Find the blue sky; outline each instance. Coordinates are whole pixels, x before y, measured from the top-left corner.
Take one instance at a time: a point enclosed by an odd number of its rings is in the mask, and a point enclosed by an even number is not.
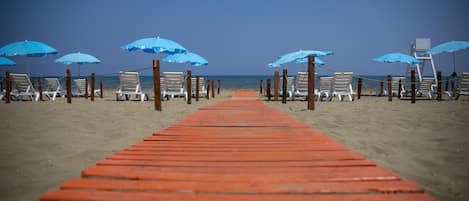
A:
[[[158,36],[176,41],[192,52],[200,54],[210,62],[208,66],[191,68],[195,74],[224,75],[260,75],[273,74],[275,69],[268,68],[267,64],[273,61],[278,55],[301,49],[334,51],[334,55],[323,58],[327,65],[341,71],[352,71],[361,75],[400,75],[405,73],[405,65],[375,63],[370,60],[385,53],[398,52],[409,53],[410,43],[417,38],[431,38],[433,46],[451,40],[469,40],[469,1],[445,0],[340,0],[317,1],[311,0],[299,1],[293,0],[275,1],[252,0],[240,1],[210,0],[174,1],[154,1],[88,0],[80,1],[58,0],[30,1],[20,0],[10,0],[0,3],[0,21],[2,29],[0,40],[0,46],[13,42],[24,40],[32,40],[44,42],[57,49],[59,54],[40,58],[11,57],[18,65],[9,69],[16,72],[27,72],[26,62],[30,62],[32,74],[53,75],[63,75],[66,68],[71,68],[76,75],[76,65],[67,66],[54,62],[55,59],[66,54],[78,51],[94,55],[101,60],[101,64],[85,66],[81,68],[82,75],[94,72],[99,75],[151,66],[152,61],[157,55],[139,52],[125,52],[120,47],[137,39]],[[436,67],[448,76],[453,70],[451,54],[442,54],[435,57]],[[469,71],[469,49],[456,53],[457,72]],[[184,71],[190,68],[188,64],[174,64],[162,63],[162,71]],[[305,69],[302,65],[291,64],[285,66],[292,72]],[[319,74],[331,74],[329,70],[319,69]],[[426,75],[431,73],[430,68],[425,68]],[[141,74],[151,74],[149,70]],[[161,60],[164,55],[158,55]]]

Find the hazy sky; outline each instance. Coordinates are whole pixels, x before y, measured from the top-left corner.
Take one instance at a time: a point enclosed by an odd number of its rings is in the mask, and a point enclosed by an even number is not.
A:
[[[32,74],[53,75],[63,75],[67,67],[72,68],[72,73],[76,74],[76,65],[67,66],[53,62],[57,58],[66,54],[78,51],[94,55],[101,60],[102,64],[82,66],[82,75],[94,72],[99,75],[151,66],[152,61],[157,55],[141,52],[126,52],[119,47],[138,39],[158,36],[176,41],[192,52],[200,54],[209,61],[209,66],[192,68],[195,74],[224,75],[245,75],[273,74],[274,69],[268,68],[267,64],[275,60],[278,55],[301,49],[308,50],[332,50],[335,55],[322,58],[327,65],[337,70],[350,71],[363,75],[405,74],[405,65],[375,63],[370,60],[385,53],[398,52],[409,53],[411,42],[418,38],[431,38],[433,46],[451,40],[469,40],[469,1],[445,0],[314,0],[297,1],[293,0],[275,1],[248,0],[244,1],[200,0],[183,1],[93,0],[88,1],[48,0],[39,1],[7,0],[0,3],[0,19],[1,29],[0,46],[13,42],[24,40],[32,40],[44,42],[57,49],[59,54],[41,58],[11,57],[19,64],[9,70],[16,72],[27,72],[26,62],[30,62]],[[448,76],[453,70],[451,54],[442,54],[435,57],[436,67]],[[457,72],[469,71],[469,49],[456,53]],[[191,67],[187,64],[174,64],[162,63],[162,71],[184,71]],[[291,73],[305,68],[301,65],[290,64],[285,66]],[[330,74],[330,71],[320,69],[319,74]],[[141,74],[151,74],[149,70]],[[426,74],[431,72],[427,67]],[[158,55],[161,59],[165,55]]]

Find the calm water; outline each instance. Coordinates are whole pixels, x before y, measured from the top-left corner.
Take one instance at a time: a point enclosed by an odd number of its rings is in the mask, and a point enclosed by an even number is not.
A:
[[[272,79],[272,87],[273,85],[273,76],[261,75],[243,75],[241,76],[201,76],[208,80],[220,80],[222,88],[229,89],[259,89],[259,80],[263,80],[264,87],[267,79]],[[97,86],[102,79],[105,88],[109,88],[113,89],[119,87],[119,76],[96,76]],[[386,76],[362,76],[364,80],[363,81],[363,88],[377,88],[380,86],[380,82],[377,80],[382,80],[386,79]],[[141,83],[143,87],[147,89],[152,88],[153,85],[152,76],[140,76]],[[354,76],[352,83],[354,88],[357,86],[358,78]],[[65,79],[61,76],[60,80],[65,87]],[[319,86],[319,79],[316,79],[316,86]],[[443,80],[450,78],[448,77],[443,77]],[[33,81],[38,79],[33,77]]]

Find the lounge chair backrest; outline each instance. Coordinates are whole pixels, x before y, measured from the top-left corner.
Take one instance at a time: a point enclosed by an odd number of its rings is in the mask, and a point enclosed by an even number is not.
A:
[[[201,91],[205,90],[205,86],[204,79],[203,77],[199,77],[199,91]],[[195,77],[191,78],[191,85],[192,91],[195,91],[196,89],[196,82],[197,78],[193,78]]]
[[[287,86],[286,84],[287,88],[286,86],[287,91],[290,90],[292,90],[292,87],[294,83],[295,79],[294,77],[287,77]],[[283,89],[283,77],[280,77],[279,84],[279,89],[282,93]]]
[[[469,72],[463,72],[460,79],[458,89],[458,91],[463,92],[469,92]]]
[[[160,89],[162,93],[164,90],[166,90],[166,86],[165,79],[164,77],[160,77]]]
[[[13,85],[12,89],[16,90],[17,93],[32,93],[36,92],[34,88],[33,87],[28,75],[26,74],[12,74],[14,73],[10,74],[11,80],[11,81]]]
[[[307,92],[308,90],[308,72],[298,72],[296,77],[295,80],[295,90],[301,92]]]
[[[352,91],[351,84],[353,76],[353,72],[336,72],[335,74],[334,72],[333,83],[333,87],[335,92],[340,93],[344,92],[347,93],[351,93]]]
[[[396,91],[395,92],[399,91],[399,80],[401,80],[401,87],[403,87],[405,83],[406,79],[406,77],[392,77],[391,85],[392,87],[392,91]]]
[[[121,70],[120,75],[120,90],[122,91],[126,91],[137,92],[141,91],[139,76],[138,72],[122,72]]]
[[[420,84],[420,88],[419,86],[420,91],[432,91],[433,89],[432,90],[432,86],[434,83],[434,78],[430,77],[424,77],[426,78],[422,78],[422,82]]]
[[[63,90],[62,86],[61,85],[58,78],[45,78],[45,87],[44,91],[59,91]]]
[[[178,92],[182,90],[180,89],[183,89],[184,78],[184,74],[181,72],[163,72],[165,80],[166,88],[167,91],[174,91]]]
[[[81,79],[75,79],[74,81],[78,94],[85,94],[86,90],[86,84],[87,80],[85,79],[79,78]]]
[[[333,85],[332,81],[333,83],[333,77],[320,77],[319,86],[320,84],[319,89],[322,90],[330,90],[328,91],[332,90]]]

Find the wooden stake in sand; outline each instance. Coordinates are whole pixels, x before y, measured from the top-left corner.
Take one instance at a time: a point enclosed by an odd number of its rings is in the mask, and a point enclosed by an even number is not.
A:
[[[415,70],[411,70],[411,103],[415,103],[416,99],[416,85]]]
[[[392,79],[391,75],[388,75],[387,79],[388,85],[388,101],[391,102],[392,100]]]
[[[103,99],[103,92],[104,94],[103,87],[103,82],[104,81],[100,80],[100,98]]]
[[[95,95],[95,73],[92,73],[91,76],[91,93],[90,91],[91,95],[91,101],[94,101]]]
[[[308,99],[308,110],[314,110],[315,108],[314,102],[315,94],[314,95],[315,82],[314,78],[315,76],[314,61],[314,57],[312,56],[308,56]]]
[[[10,72],[8,71],[6,71],[5,76],[5,85],[6,91],[5,98],[4,96],[5,102],[6,104],[10,103],[11,96],[10,92],[11,94],[11,87]]]
[[[260,80],[260,93],[262,96],[263,92],[263,80]]]
[[[198,76],[196,76],[196,92],[194,93],[196,93],[195,97],[196,101],[199,101],[199,89],[200,91],[199,86],[200,77]]]
[[[44,101],[43,98],[43,93],[41,81],[41,76],[38,76],[38,84],[39,98],[40,101]]]
[[[452,89],[451,93],[454,98],[456,90],[455,87],[455,80],[453,79],[451,79],[451,91]]]
[[[187,104],[191,104],[192,91],[191,91],[192,89],[192,85],[191,87],[192,83],[191,72],[190,70],[187,70],[186,84],[187,90]]]
[[[441,71],[438,71],[437,74],[437,99],[438,101],[442,101],[442,84]]]
[[[67,69],[66,72],[66,80],[67,96],[67,103],[72,103],[72,99],[71,82],[71,74],[70,69]]]
[[[358,89],[357,93],[357,97],[359,100],[361,96],[362,86],[362,78],[360,77],[358,78],[358,82],[357,91]]]
[[[212,94],[211,95],[213,99],[215,96],[215,90],[214,92],[215,89],[214,80],[211,80],[211,88],[212,86],[211,91]]]
[[[160,78],[160,64],[159,60],[153,60],[153,77],[154,87],[153,85],[154,91],[154,102],[155,110],[160,111],[162,111],[161,98]]]
[[[400,98],[401,100],[401,94],[402,90],[401,92],[402,85],[402,81],[403,80],[399,79],[398,92],[397,96],[399,100]]]
[[[88,79],[85,79],[85,99],[88,99],[89,93],[88,95],[88,90],[87,90],[89,86],[88,83]]]
[[[207,81],[206,85],[207,83],[206,94],[206,99],[209,100],[210,92],[210,80],[207,80]]]
[[[267,79],[267,83],[266,90],[268,101],[272,100],[271,99],[271,89],[270,91],[271,84],[271,80],[269,79]]]
[[[279,73],[280,72],[276,71],[274,73],[274,101],[278,101],[279,93]]]
[[[221,94],[220,93],[220,87],[221,89],[220,84],[220,80],[217,80],[218,84],[217,82],[217,95]]]
[[[384,82],[385,81],[381,80],[380,85],[380,91],[379,96],[383,96],[384,94]]]
[[[282,83],[283,81],[282,90],[283,91],[282,102],[284,104],[286,104],[286,99],[288,95],[287,90],[287,69],[283,69],[283,78]]]

